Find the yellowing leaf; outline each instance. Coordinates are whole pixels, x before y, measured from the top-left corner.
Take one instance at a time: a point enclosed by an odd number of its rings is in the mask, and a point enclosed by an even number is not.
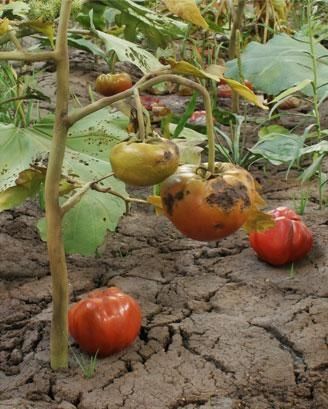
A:
[[[161,197],[158,195],[151,195],[147,197],[147,202],[154,206],[155,207],[155,211],[156,215],[161,215],[165,212],[163,212],[163,207]]]
[[[3,18],[5,19],[0,19],[0,35],[2,35],[9,31],[10,27],[8,18]]]
[[[246,231],[248,233],[252,233],[250,232],[256,231],[260,232],[268,229],[274,226],[275,224],[274,220],[272,216],[264,212],[259,210],[254,207],[251,211],[249,216],[247,220],[244,224],[243,227]]]
[[[246,85],[242,84],[237,81],[230,79],[226,78],[224,79],[227,85],[229,85],[232,90],[248,101],[265,110],[269,109],[266,107],[258,96],[254,94],[255,93],[246,86]]]
[[[6,210],[16,206],[22,203],[26,198],[34,196],[39,190],[41,182],[44,181],[45,175],[41,172],[37,170],[32,169],[28,169],[21,172],[16,180],[16,186],[13,186],[1,192],[0,193],[0,211]]]
[[[179,17],[200,27],[207,29],[208,25],[206,21],[202,16],[199,9],[196,4],[194,0],[164,0],[165,5],[171,12]]]
[[[24,23],[24,25],[28,25],[27,26],[32,28],[36,31],[41,33],[45,35],[49,40],[52,48],[54,48],[54,34],[55,36],[54,26],[53,22],[44,21],[40,18],[38,18],[38,19]]]
[[[200,69],[185,61],[180,61],[178,62],[173,59],[169,58],[171,59],[167,59],[167,61],[170,65],[174,73],[186,75],[191,75],[195,77],[202,78],[206,78],[214,80],[218,82],[223,78],[223,75],[219,72],[221,71],[217,71],[217,73],[210,72]]]
[[[280,20],[286,20],[287,14],[287,7],[286,0],[272,0],[272,4],[274,9],[278,16]]]
[[[215,64],[211,64],[206,67],[205,71],[207,75],[213,75],[217,78],[222,78],[224,73],[226,69],[226,67],[222,65]]]

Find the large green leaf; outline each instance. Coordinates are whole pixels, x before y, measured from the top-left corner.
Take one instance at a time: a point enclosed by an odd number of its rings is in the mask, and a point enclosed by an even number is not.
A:
[[[163,66],[155,56],[141,47],[131,42],[109,34],[103,32],[98,30],[94,31],[97,35],[105,44],[106,52],[114,51],[120,61],[128,61],[135,65],[144,73],[159,69]]]
[[[270,95],[276,95],[285,90],[305,80],[313,80],[314,78],[312,62],[309,43],[305,40],[292,38],[285,34],[280,34],[275,36],[265,44],[261,44],[256,42],[251,42],[246,48],[241,57],[241,69],[244,77],[251,81],[255,88],[264,92]],[[318,92],[320,97],[324,96],[328,91],[328,50],[323,46],[318,43],[315,47],[315,51],[318,69]],[[239,69],[236,59],[227,63],[228,69],[225,73],[226,77],[239,79]],[[305,95],[313,95],[312,87],[309,85],[301,90]]]
[[[110,149],[118,142],[128,137],[127,128],[129,122],[129,118],[120,112],[109,112],[107,107],[89,115],[74,124],[70,129],[68,135],[67,146],[75,150],[103,160],[108,160]],[[45,118],[34,126],[38,130],[51,137],[53,125],[53,115]]]
[[[254,145],[250,150],[253,154],[258,155],[269,161],[271,163],[275,165],[279,165],[285,163],[289,163],[297,159],[300,155],[304,142],[302,137],[297,135],[293,134],[286,135],[285,133],[272,133],[267,135]]]
[[[36,194],[45,175],[47,159],[50,148],[50,139],[51,121],[40,125],[38,129],[22,129],[9,125],[0,124],[0,164],[0,210],[7,209],[16,206],[28,197]],[[107,230],[114,230],[125,209],[125,203],[120,199],[111,195],[89,190],[75,207],[67,213],[64,219],[64,235],[65,251],[69,253],[93,254],[103,241]],[[107,128],[109,124],[103,110],[102,115],[106,123],[97,122],[91,117],[89,121],[93,120],[94,128],[90,122],[85,121],[84,125],[88,127],[84,129],[82,125],[76,126],[76,132],[80,132],[87,139],[80,138],[72,132],[72,144],[84,151],[90,146],[94,156],[68,148],[66,150],[62,172],[64,179],[73,179],[80,185],[100,178],[112,172],[108,161],[100,158],[104,153],[97,156],[95,146],[104,146],[104,136],[100,136],[97,143],[97,136],[93,136],[90,145],[86,140],[91,138],[90,132],[103,126]],[[104,187],[109,187],[123,195],[127,194],[123,183],[112,177],[102,183]],[[45,222],[41,221],[40,228],[42,237],[46,238]],[[65,200],[70,196],[66,194],[61,200]],[[112,115],[109,120],[113,121]],[[121,128],[122,136],[124,133]]]
[[[130,0],[100,0],[96,2],[94,1],[86,3],[86,5],[89,9],[93,8],[94,4],[107,6],[120,11],[120,15],[116,15],[116,20],[120,25],[125,27],[124,32],[125,39],[132,42],[136,41],[138,32],[141,32],[152,46],[165,48],[172,40],[176,39],[183,38],[187,30],[188,25],[184,23],[159,14]]]

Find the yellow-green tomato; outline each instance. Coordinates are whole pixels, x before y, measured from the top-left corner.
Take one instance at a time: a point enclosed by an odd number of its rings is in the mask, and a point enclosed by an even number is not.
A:
[[[116,177],[127,184],[135,186],[149,186],[159,184],[169,176],[175,172],[179,164],[179,151],[177,145],[171,141],[163,138],[155,138],[145,142],[133,141],[121,142],[113,147],[110,153],[110,160],[113,171]]]

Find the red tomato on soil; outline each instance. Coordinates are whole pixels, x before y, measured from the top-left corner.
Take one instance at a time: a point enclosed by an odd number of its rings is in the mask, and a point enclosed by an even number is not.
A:
[[[281,265],[299,260],[309,253],[312,247],[313,241],[313,237],[311,232],[295,212],[285,207],[279,207],[269,212],[274,218],[275,222],[275,226],[263,232],[254,232],[250,233],[249,238],[251,246],[261,259],[273,265]]]
[[[119,289],[114,287],[103,290],[96,290],[88,294],[88,297],[80,301],[72,306],[68,313],[69,332],[78,344],[82,350],[90,354],[96,354],[98,351],[98,357],[104,357],[120,351],[130,345],[136,338],[140,330],[141,324],[141,309],[137,302],[130,296],[124,293]]]

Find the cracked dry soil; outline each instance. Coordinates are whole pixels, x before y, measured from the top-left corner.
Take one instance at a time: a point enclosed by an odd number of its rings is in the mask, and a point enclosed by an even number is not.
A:
[[[316,200],[317,188],[312,186],[309,191],[311,196],[304,219],[313,232],[315,241],[313,250],[309,256],[295,265],[295,274],[291,278],[289,266],[274,268],[258,260],[249,246],[245,233],[241,230],[226,239],[212,243],[203,243],[184,238],[164,217],[157,217],[149,210],[139,205],[132,210],[132,215],[123,218],[116,232],[108,237],[101,257],[68,256],[71,303],[92,289],[114,285],[135,297],[143,309],[143,322],[141,332],[135,343],[126,350],[105,359],[99,359],[94,377],[85,379],[71,352],[69,369],[62,372],[51,372],[49,365],[49,336],[51,313],[51,286],[46,247],[37,234],[36,223],[41,214],[35,203],[31,201],[17,209],[0,213],[0,409],[279,409],[328,409],[328,216],[327,207],[319,212]],[[291,178],[285,182],[285,172],[270,170],[269,174],[258,173],[269,208],[286,205],[292,207],[295,198],[300,198],[299,183]],[[90,63],[84,54],[72,62],[71,89],[82,102],[87,102],[87,85],[98,73],[89,71]],[[42,89],[53,90],[54,73],[45,73],[44,80],[48,85]],[[78,353],[78,347],[70,339],[71,348]]]
[[[49,334],[51,310],[50,279],[45,244],[39,239],[35,224],[40,211],[32,201],[20,208],[0,214],[1,333],[0,350],[0,409],[197,409],[328,409],[328,289],[327,285],[328,267],[328,214],[327,209],[319,211],[315,202],[308,205],[305,220],[314,233],[315,245],[309,257],[297,263],[295,276],[289,276],[289,267],[274,268],[258,260],[250,248],[245,233],[241,231],[217,243],[203,243],[184,238],[165,218],[154,216],[149,210],[138,206],[131,215],[123,218],[116,233],[109,236],[103,253],[100,258],[68,256],[71,302],[76,301],[85,293],[95,288],[114,285],[120,287],[138,300],[143,310],[143,326],[138,340],[125,351],[105,359],[99,359],[94,377],[86,380],[71,354],[69,370],[53,373],[49,367]],[[297,183],[283,181],[283,173],[261,179],[269,206],[292,205],[292,199],[299,194]],[[72,348],[77,352],[77,348],[71,339]]]

